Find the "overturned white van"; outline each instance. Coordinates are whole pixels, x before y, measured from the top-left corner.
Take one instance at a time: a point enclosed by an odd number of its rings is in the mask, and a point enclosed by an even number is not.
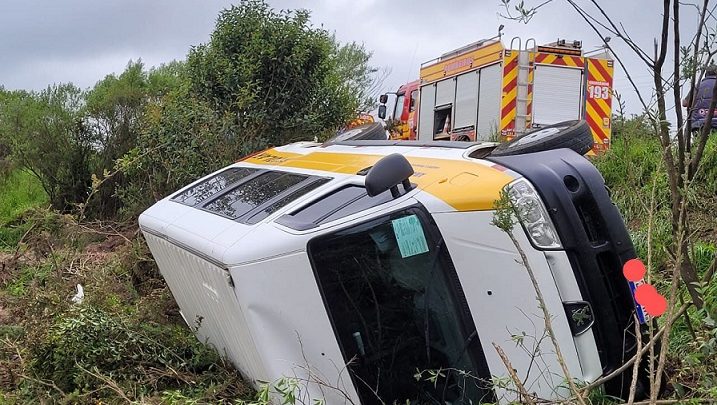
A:
[[[502,347],[528,392],[540,398],[557,398],[567,394],[563,375],[543,325],[543,319],[530,278],[508,236],[492,224],[495,201],[506,188],[522,219],[515,233],[540,285],[563,356],[573,378],[590,382],[617,368],[635,352],[632,321],[636,308],[627,282],[621,274],[622,263],[635,256],[631,241],[596,169],[583,157],[567,148],[491,158],[492,143],[438,142],[347,141],[332,144],[298,143],[268,150],[213,173],[155,204],[140,217],[141,229],[187,323],[196,330],[198,338],[215,346],[255,385],[291,376],[305,382],[303,394],[328,404],[361,403],[463,404],[511,400],[516,395],[494,378],[509,375],[493,344]],[[606,392],[621,396],[630,378],[626,376],[608,382]],[[443,370],[436,380],[415,377],[424,370]]]

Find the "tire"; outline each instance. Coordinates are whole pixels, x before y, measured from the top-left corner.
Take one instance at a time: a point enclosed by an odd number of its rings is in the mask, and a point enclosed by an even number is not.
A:
[[[366,140],[388,140],[386,132],[381,122],[375,122],[373,123],[363,124],[350,129],[344,130],[328,140],[327,143],[333,143],[345,141]]]
[[[493,156],[506,156],[537,152],[562,148],[567,148],[583,155],[592,149],[593,145],[593,138],[592,133],[586,121],[582,120],[575,120],[571,121],[566,121],[531,131],[514,139],[509,142],[501,144],[495,148],[491,154]]]

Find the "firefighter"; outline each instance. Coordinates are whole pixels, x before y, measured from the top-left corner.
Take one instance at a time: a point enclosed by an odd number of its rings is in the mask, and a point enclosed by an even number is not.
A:
[[[691,131],[698,131],[705,123],[708,113],[714,88],[717,83],[717,65],[711,64],[706,68],[704,77],[696,88],[688,94],[688,96],[683,100],[682,105],[688,108],[691,120]],[[711,125],[712,129],[717,129],[717,113],[712,120]],[[693,94],[696,94],[692,102],[692,106],[688,105]]]

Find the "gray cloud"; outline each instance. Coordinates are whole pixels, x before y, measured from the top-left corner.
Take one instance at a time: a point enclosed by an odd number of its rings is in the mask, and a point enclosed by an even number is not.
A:
[[[54,82],[72,82],[87,88],[109,73],[121,71],[129,60],[141,58],[147,65],[155,65],[184,57],[191,46],[208,41],[219,11],[231,4],[228,0],[203,1],[193,0],[63,0],[4,0],[0,14],[0,84],[11,89],[41,89]],[[564,0],[556,0],[544,7],[528,25],[506,20],[498,16],[499,0],[393,0],[315,0],[310,2],[281,0],[269,0],[277,9],[306,8],[312,10],[312,23],[334,32],[341,41],[357,41],[374,51],[374,64],[392,69],[385,83],[387,91],[418,77],[419,63],[436,57],[444,52],[496,33],[498,25],[505,24],[505,45],[514,36],[536,39],[538,43],[547,43],[559,38],[582,39],[587,49],[600,45],[600,40]],[[657,5],[647,1],[603,0],[602,4],[610,14],[626,24],[637,42],[645,49],[652,49],[652,37],[658,33],[661,9]],[[617,50],[623,54],[639,85],[648,90],[651,82],[649,75],[636,58],[630,56],[625,47],[613,40]],[[624,75],[618,71],[614,86],[625,95],[633,111],[638,107]],[[693,34],[687,23],[684,36]],[[693,12],[682,18],[696,20]]]
[[[4,62],[0,65],[0,84],[12,89],[19,88],[40,89],[53,82],[64,82],[71,81],[83,87],[90,86],[110,72],[121,71],[129,60],[141,58],[146,62],[153,65],[184,57],[190,46],[207,41],[219,10],[229,5],[228,1],[153,0],[99,1],[86,0],[40,1],[5,0],[0,15],[0,53]]]

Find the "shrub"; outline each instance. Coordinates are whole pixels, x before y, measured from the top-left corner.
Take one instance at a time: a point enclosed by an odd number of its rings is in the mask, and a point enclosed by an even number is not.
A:
[[[359,109],[370,107],[372,103],[370,93],[375,87],[377,70],[369,65],[371,55],[363,46],[353,43],[341,45],[327,31],[310,26],[308,11],[275,11],[262,0],[248,0],[221,12],[210,42],[191,49],[179,87],[148,106],[143,118],[137,146],[124,156],[118,164],[130,181],[119,191],[127,215],[135,215],[142,209],[180,187],[249,153],[272,146],[324,136],[350,120]]]
[[[139,394],[147,395],[182,386],[188,382],[182,378],[193,379],[195,384],[215,384],[219,382],[219,376],[211,372],[218,372],[222,362],[216,351],[196,340],[187,328],[179,326],[167,326],[157,327],[135,324],[117,315],[113,316],[92,306],[84,305],[72,309],[58,318],[38,345],[31,348],[32,356],[31,368],[38,378],[52,381],[65,392],[79,391],[87,392],[103,387],[105,382],[97,376],[109,377],[122,387],[140,390]],[[207,373],[202,381],[199,373]]]
[[[70,84],[53,85],[40,93],[14,92],[6,95],[4,103],[0,103],[0,141],[9,147],[12,156],[22,168],[26,169],[37,177],[54,207],[62,211],[67,211],[87,197],[90,183],[90,160],[92,153],[92,139],[82,119],[82,109],[84,92]]]

